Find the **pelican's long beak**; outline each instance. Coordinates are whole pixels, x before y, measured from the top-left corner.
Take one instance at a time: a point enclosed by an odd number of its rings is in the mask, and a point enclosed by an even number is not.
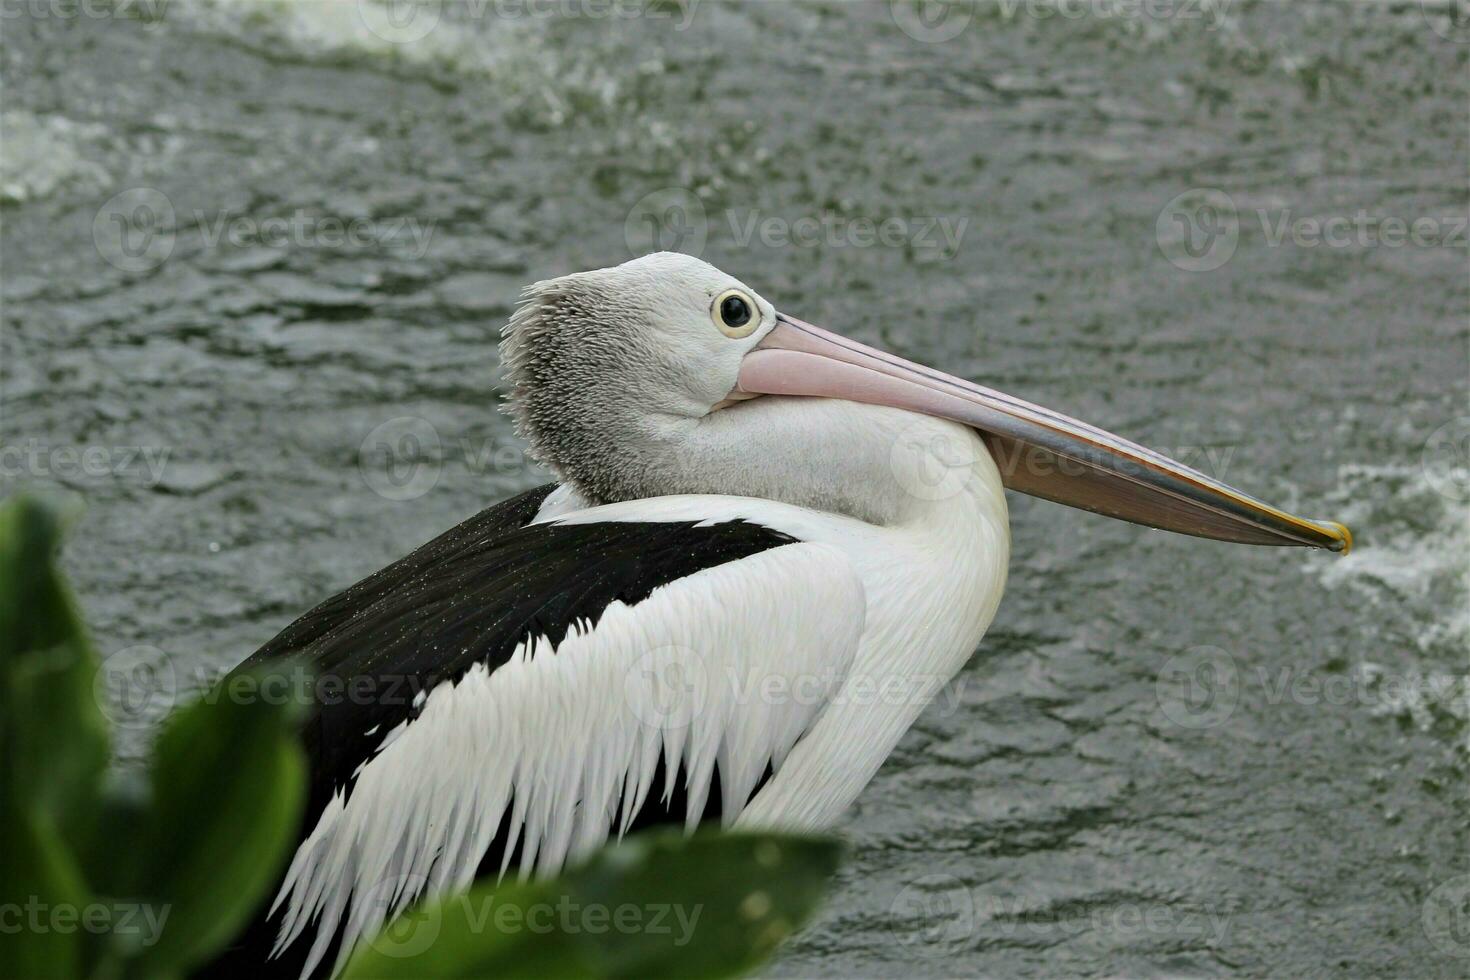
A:
[[[893,407],[961,422],[979,431],[995,459],[1007,488],[1131,522],[1197,536],[1251,544],[1310,546],[1346,554],[1353,540],[1344,524],[1306,520],[1286,513],[1169,458],[1093,426],[1002,393],[942,373],[868,347],[780,313],[775,327],[744,357],[736,390],[749,395],[823,396]]]

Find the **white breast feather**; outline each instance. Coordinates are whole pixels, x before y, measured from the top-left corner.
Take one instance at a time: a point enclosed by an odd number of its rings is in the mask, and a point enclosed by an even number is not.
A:
[[[314,919],[317,931],[303,977],[320,962],[345,914],[344,942],[335,967],[340,970],[355,941],[422,894],[465,889],[504,819],[510,821],[511,841],[523,839],[520,874],[550,873],[622,831],[647,797],[661,753],[668,777],[658,791],[667,800],[684,765],[692,815],[702,810],[718,762],[726,823],[733,821],[769,762],[776,769],[846,675],[865,627],[865,597],[861,581],[842,552],[828,545],[801,542],[700,571],[656,590],[634,606],[611,603],[593,629],[570,632],[554,653],[544,637],[525,642],[494,672],[480,666],[431,692],[418,718],[387,733],[345,802],[339,788],[292,862],[272,909],[286,906],[276,952],[297,939]],[[763,696],[763,684],[811,677],[832,679],[817,697]],[[614,828],[622,800],[623,823]]]

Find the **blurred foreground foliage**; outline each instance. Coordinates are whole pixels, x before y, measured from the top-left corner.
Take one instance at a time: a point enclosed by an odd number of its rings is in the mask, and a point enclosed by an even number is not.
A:
[[[304,803],[307,762],[295,730],[307,706],[299,698],[225,697],[221,688],[173,712],[156,738],[144,780],[120,781],[110,769],[110,732],[97,687],[99,665],[71,591],[56,567],[62,521],[55,508],[21,496],[0,504],[0,852],[0,978],[177,978],[204,964],[237,934],[278,882],[295,843]],[[465,894],[412,906],[354,952],[344,971],[348,978],[498,977],[721,977],[743,973],[761,962],[814,911],[840,858],[832,840],[782,834],[647,834],[610,847],[556,879],[479,885]],[[271,689],[261,675],[250,690]]]

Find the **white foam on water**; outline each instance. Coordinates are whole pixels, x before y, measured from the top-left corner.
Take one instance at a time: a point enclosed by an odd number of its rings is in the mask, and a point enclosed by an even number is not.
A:
[[[564,51],[546,43],[548,16],[514,15],[522,7],[483,0],[408,5],[402,0],[315,0],[204,0],[178,9],[194,29],[229,38],[248,37],[269,45],[280,45],[305,58],[353,56],[392,65],[443,72],[494,83],[493,98],[506,109],[530,110],[538,123],[555,126],[564,122],[574,111],[592,106],[613,107],[623,94],[627,65],[620,73],[608,70],[595,52]]]
[[[18,204],[50,197],[64,191],[91,195],[110,186],[113,178],[104,167],[88,158],[89,148],[107,134],[106,127],[93,123],[79,123],[56,115],[40,116],[21,110],[0,112],[0,203]]]
[[[1351,464],[1340,468],[1339,489],[1332,496],[1339,516],[1355,531],[1359,543],[1350,555],[1325,562],[1315,555],[1303,565],[1331,590],[1348,592],[1369,620],[1374,610],[1395,607],[1422,624],[1414,633],[1414,649],[1402,652],[1405,662],[1392,667],[1366,660],[1355,667],[1361,680],[1377,692],[1371,703],[1372,713],[1408,717],[1422,730],[1428,730],[1441,715],[1457,719],[1461,727],[1459,747],[1470,753],[1470,504],[1457,498],[1454,488],[1466,485],[1416,464]]]
[[[465,71],[493,71],[500,59],[511,54],[520,40],[515,21],[505,18],[495,31],[471,32],[445,13],[446,4],[420,3],[416,12],[410,5],[351,0],[205,0],[178,10],[195,27],[225,36],[246,33],[285,43],[300,54],[352,52],[390,57],[417,64],[439,64]]]
[[[1459,637],[1470,641],[1470,505],[1441,492],[1425,467],[1405,464],[1348,464],[1339,469],[1339,489],[1329,496],[1347,525],[1361,530],[1353,553],[1329,562],[1314,562],[1309,565],[1328,587],[1348,587],[1379,595],[1385,589],[1406,599],[1426,598],[1433,589],[1455,580],[1468,603],[1456,610],[1442,610],[1450,619],[1434,623],[1425,638],[1444,634],[1448,626],[1457,621],[1462,627]]]

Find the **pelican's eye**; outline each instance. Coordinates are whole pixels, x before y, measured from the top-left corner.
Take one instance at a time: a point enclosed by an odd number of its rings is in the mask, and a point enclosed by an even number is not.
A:
[[[753,300],[741,291],[732,289],[724,292],[715,299],[712,310],[712,317],[717,327],[727,336],[736,339],[748,337],[760,323]]]

